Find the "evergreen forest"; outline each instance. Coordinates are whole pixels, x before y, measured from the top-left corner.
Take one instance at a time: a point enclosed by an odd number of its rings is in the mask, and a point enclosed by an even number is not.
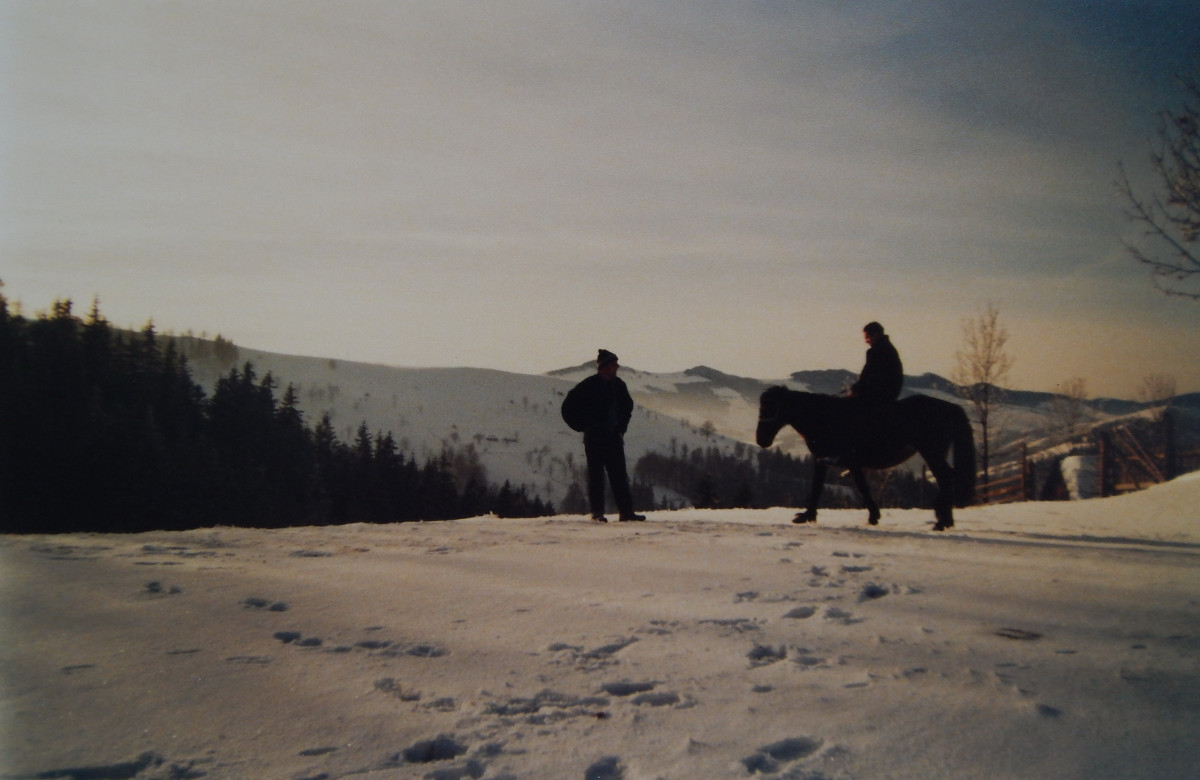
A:
[[[353,442],[339,442],[327,417],[309,426],[299,409],[294,388],[279,389],[270,374],[259,378],[249,363],[219,378],[211,398],[195,383],[173,340],[160,338],[149,324],[139,334],[113,328],[94,304],[88,317],[75,316],[70,301],[56,301],[49,313],[29,319],[12,312],[0,294],[0,533],[133,532],[227,525],[257,527],[447,519],[488,514],[515,517],[553,514],[555,507],[529,495],[525,487],[489,487],[479,476],[453,468],[452,452],[421,463],[399,451],[391,434],[359,428]]]

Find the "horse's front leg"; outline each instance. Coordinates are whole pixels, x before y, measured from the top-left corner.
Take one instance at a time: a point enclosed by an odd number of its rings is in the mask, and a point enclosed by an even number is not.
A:
[[[816,522],[817,514],[817,509],[822,492],[826,476],[827,466],[814,458],[814,469],[808,505],[805,511],[796,514],[792,522],[798,524],[812,522]]]
[[[880,511],[871,494],[870,489],[862,469],[860,468],[851,468],[850,471],[854,482],[861,496],[864,506],[868,511],[868,521],[869,525],[877,525],[881,516]]]

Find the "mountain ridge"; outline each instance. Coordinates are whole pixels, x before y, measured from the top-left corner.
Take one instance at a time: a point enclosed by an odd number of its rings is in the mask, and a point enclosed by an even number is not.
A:
[[[467,448],[477,455],[491,483],[525,485],[547,501],[559,502],[582,475],[583,453],[580,435],[569,430],[558,415],[561,399],[572,385],[595,372],[591,362],[534,375],[482,368],[411,368],[275,353],[242,347],[220,359],[198,339],[177,340],[179,350],[188,357],[194,379],[207,393],[229,369],[250,363],[260,377],[270,373],[280,388],[293,384],[299,397],[299,407],[310,425],[329,414],[339,437],[348,442],[362,423],[373,432],[391,432],[401,449],[422,457],[435,457],[451,448]],[[759,394],[774,384],[810,392],[837,393],[858,375],[843,369],[803,370],[774,381],[745,377],[701,365],[676,373],[654,373],[623,365],[621,373],[638,407],[625,440],[630,471],[645,453],[673,454],[711,448],[751,459],[758,448],[754,441]],[[999,408],[1007,419],[1009,441],[1033,436],[1051,425],[1055,394],[1005,390]],[[1089,424],[1105,423],[1122,415],[1145,413],[1149,405],[1117,399],[1093,399],[1083,402]],[[905,394],[919,392],[966,405],[953,382],[931,373],[905,377]],[[773,448],[798,455],[807,453],[801,437],[786,428]],[[1200,409],[1200,393],[1177,398],[1176,406]]]

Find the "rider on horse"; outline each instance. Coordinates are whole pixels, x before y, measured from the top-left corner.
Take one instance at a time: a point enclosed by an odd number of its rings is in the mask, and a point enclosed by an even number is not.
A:
[[[898,353],[880,323],[873,321],[863,327],[864,340],[869,345],[864,366],[857,381],[851,386],[849,392],[853,422],[850,451],[844,457],[849,462],[854,461],[862,449],[869,447],[869,443],[880,427],[886,423],[893,404],[898,400],[903,382],[903,366]]]
[[[815,522],[828,466],[843,466],[851,475],[868,511],[868,524],[877,525],[881,515],[862,471],[892,468],[919,454],[924,460],[939,487],[934,501],[935,531],[954,527],[952,507],[969,505],[973,497],[975,484],[975,454],[971,425],[961,405],[916,393],[898,401],[903,378],[901,360],[878,322],[865,326],[863,335],[871,346],[863,372],[847,397],[790,390],[782,386],[767,388],[760,398],[756,442],[763,447],[770,447],[781,427],[790,426],[802,435],[813,457],[813,476],[807,508],[795,516],[794,523]]]
[[[850,395],[872,406],[886,406],[899,398],[903,382],[903,367],[898,352],[878,322],[870,322],[863,329],[864,339],[869,346],[866,355],[866,361],[858,379],[851,387]]]

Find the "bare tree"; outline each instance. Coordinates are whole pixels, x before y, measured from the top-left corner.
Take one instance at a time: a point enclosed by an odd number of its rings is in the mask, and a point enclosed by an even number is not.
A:
[[[1153,373],[1144,377],[1138,391],[1137,400],[1153,405],[1165,404],[1174,398],[1177,393],[1175,377],[1161,373]]]
[[[1150,156],[1151,168],[1157,182],[1157,192],[1147,196],[1137,194],[1122,166],[1116,183],[1120,196],[1126,202],[1126,215],[1143,229],[1138,240],[1125,245],[1133,259],[1150,267],[1155,286],[1169,295],[1200,300],[1200,200],[1200,86],[1195,79],[1183,79],[1184,103],[1179,109],[1161,111],[1157,143]]]
[[[1006,376],[1013,362],[1006,350],[1009,334],[999,321],[999,311],[995,304],[989,304],[980,314],[962,322],[962,346],[956,354],[956,365],[952,378],[959,387],[960,394],[972,404],[974,420],[980,431],[979,455],[983,485],[989,482],[992,445],[995,435],[993,413],[1003,394],[999,384]]]
[[[1154,413],[1154,420],[1161,421],[1167,413],[1166,409],[1177,394],[1177,385],[1174,377],[1163,373],[1153,373],[1143,377],[1137,396],[1138,400],[1149,405],[1163,407]]]
[[[1070,438],[1075,435],[1085,416],[1085,402],[1087,398],[1086,380],[1079,377],[1074,377],[1061,383],[1059,387],[1059,392],[1052,401],[1051,412],[1055,427],[1064,437]]]

